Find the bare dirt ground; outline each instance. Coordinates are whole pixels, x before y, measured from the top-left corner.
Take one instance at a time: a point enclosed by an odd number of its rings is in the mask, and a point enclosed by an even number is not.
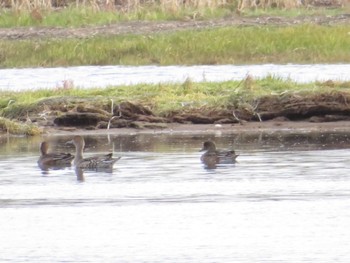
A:
[[[308,16],[293,18],[271,16],[257,17],[253,18],[238,16],[239,15],[218,19],[201,21],[199,20],[177,21],[154,22],[142,21],[124,22],[102,26],[89,26],[76,28],[43,27],[21,28],[0,28],[0,39],[11,39],[15,40],[22,39],[51,38],[87,38],[99,35],[102,36],[107,36],[127,34],[148,34],[168,32],[190,29],[201,29],[218,27],[237,26],[264,26],[268,25],[279,26],[287,26],[303,24],[307,23],[325,25],[350,24],[350,14],[344,14],[336,16]]]

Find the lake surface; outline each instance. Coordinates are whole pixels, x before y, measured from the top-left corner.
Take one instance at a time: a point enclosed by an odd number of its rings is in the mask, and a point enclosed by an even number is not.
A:
[[[0,223],[1,227],[0,244],[0,262],[294,262],[350,262],[349,246],[350,236],[350,134],[314,134],[263,133],[218,136],[186,135],[137,134],[129,136],[112,136],[86,137],[86,156],[111,150],[118,156],[122,156],[111,173],[85,171],[82,177],[77,177],[73,168],[43,171],[37,167],[38,146],[42,138],[38,137],[26,138],[0,137]],[[201,143],[208,138],[215,140],[219,148],[235,148],[239,155],[237,163],[219,166],[215,169],[206,169],[199,161]],[[46,138],[57,151],[74,151],[65,141],[72,138],[58,136]]]
[[[196,82],[204,82],[202,81],[216,82],[232,80],[243,80],[248,74],[255,78],[263,78],[267,76],[272,76],[284,79],[290,79],[297,82],[309,82],[330,80],[341,81],[350,81],[350,64],[307,64],[303,65],[293,64],[280,65],[272,64],[264,64],[262,65],[224,65],[202,66],[140,66],[136,67],[128,66],[92,66],[48,68],[1,69],[0,70],[0,90],[29,90],[41,88],[53,88],[62,87],[64,82],[73,84],[76,87],[86,88],[99,87],[105,87],[113,85],[130,85],[144,83],[158,84],[159,83],[181,83],[189,79]]]

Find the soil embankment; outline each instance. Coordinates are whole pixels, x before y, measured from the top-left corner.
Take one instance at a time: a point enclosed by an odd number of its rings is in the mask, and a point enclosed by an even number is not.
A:
[[[167,113],[167,115],[158,115],[152,111],[151,107],[136,104],[126,101],[116,105],[111,104],[111,100],[102,100],[96,101],[92,99],[65,97],[44,99],[29,109],[16,111],[16,116],[20,121],[33,123],[47,130],[63,130],[67,131],[84,130],[104,131],[115,128],[152,129],[152,130],[173,129],[175,124],[185,128],[191,125],[196,129],[205,125],[209,125],[213,127],[234,126],[239,130],[251,128],[278,129],[284,127],[289,127],[289,129],[307,127],[318,127],[323,123],[331,123],[321,127],[333,128],[340,124],[344,127],[344,123],[350,120],[350,94],[343,92],[330,92],[319,94],[313,94],[301,96],[292,94],[286,95],[272,95],[259,98],[253,101],[222,109],[215,109],[203,107],[195,108],[184,106],[183,109]],[[6,116],[10,118],[15,116]]]

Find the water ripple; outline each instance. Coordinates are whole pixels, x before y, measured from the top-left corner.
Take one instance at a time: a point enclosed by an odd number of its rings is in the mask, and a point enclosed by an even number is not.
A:
[[[36,164],[38,143],[29,143],[32,138],[17,138],[17,143],[0,144],[0,218],[1,232],[0,262],[9,262],[205,262],[289,262],[350,262],[348,245],[350,237],[350,213],[349,141],[346,136],[327,136],[307,138],[295,137],[297,142],[306,141],[307,147],[291,141],[289,145],[284,137],[278,137],[278,143],[272,138],[267,142],[265,137],[257,143],[236,140],[232,135],[215,137],[218,146],[233,146],[240,153],[239,160],[235,165],[221,166],[207,171],[200,162],[198,149],[204,138],[192,136],[176,138],[155,136],[154,140],[141,134],[140,145],[131,144],[129,140],[123,140],[125,152],[114,170],[110,173],[84,172],[84,180],[78,181],[74,169],[50,170],[43,174]],[[103,137],[100,141],[87,139],[87,155],[97,153],[90,151],[105,150]],[[341,139],[342,143],[333,144],[336,138]],[[328,147],[318,147],[318,142]]]

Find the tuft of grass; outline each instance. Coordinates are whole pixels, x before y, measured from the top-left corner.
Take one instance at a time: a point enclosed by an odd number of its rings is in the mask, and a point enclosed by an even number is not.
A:
[[[0,40],[0,67],[45,67],[87,65],[139,65],[154,64],[165,65],[182,64],[186,65],[201,64],[242,64],[265,63],[325,63],[350,62],[350,39],[349,35],[350,25],[329,26],[309,25],[301,25],[290,27],[249,27],[239,28],[233,27],[210,29],[195,31],[189,30],[180,32],[157,34],[145,36],[137,35],[106,37],[97,37],[88,39],[44,40],[31,41],[27,40],[20,41]]]
[[[28,135],[32,136],[33,135],[37,135],[41,134],[41,130],[36,126],[31,124],[25,124],[21,123],[2,117],[0,117],[0,130],[2,130],[10,134],[17,135]]]

